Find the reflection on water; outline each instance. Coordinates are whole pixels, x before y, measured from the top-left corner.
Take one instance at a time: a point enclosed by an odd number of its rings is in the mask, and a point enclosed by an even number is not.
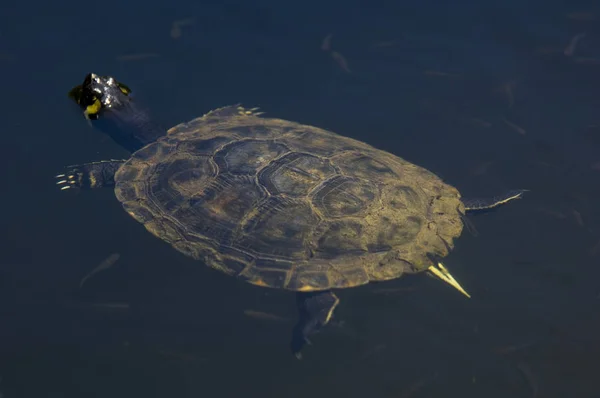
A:
[[[493,397],[600,397],[596,371],[600,365],[599,281],[600,226],[599,193],[600,105],[600,9],[595,5],[503,4],[502,8],[430,1],[416,5],[393,2],[257,2],[107,3],[97,10],[72,3],[68,13],[55,13],[54,3],[0,5],[0,67],[4,70],[1,167],[3,185],[0,264],[0,389],[2,397],[254,396],[434,397],[438,396]],[[341,291],[334,325],[316,337],[299,362],[286,350],[296,304],[291,293],[246,285],[186,258],[151,236],[125,213],[110,191],[66,195],[55,188],[53,177],[66,165],[128,156],[120,147],[90,128],[65,96],[69,88],[89,71],[116,75],[129,84],[161,121],[170,126],[228,104],[242,103],[249,108],[258,106],[269,115],[315,125],[370,143],[430,169],[469,196],[493,195],[512,189],[530,189],[527,197],[506,207],[471,219],[480,235],[463,234],[445,263],[471,294],[470,301],[424,275]],[[118,265],[79,282],[112,253],[119,253]]]

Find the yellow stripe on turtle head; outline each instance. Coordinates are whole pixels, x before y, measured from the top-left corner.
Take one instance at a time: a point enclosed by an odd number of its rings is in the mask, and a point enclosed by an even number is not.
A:
[[[123,94],[128,95],[130,94],[132,90],[127,86],[119,82],[117,84],[119,88],[122,92]]]
[[[85,117],[89,119],[90,115],[94,116],[98,114],[100,111],[102,107],[100,100],[94,98],[94,102],[90,105],[89,105],[85,108],[84,113]]]

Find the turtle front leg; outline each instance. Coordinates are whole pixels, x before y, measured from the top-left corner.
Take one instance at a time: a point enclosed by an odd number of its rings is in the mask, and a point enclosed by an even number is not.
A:
[[[293,330],[292,336],[291,347],[292,351],[297,358],[302,359],[301,350],[307,343],[310,344],[308,337],[316,333],[323,327],[328,324],[339,301],[336,295],[331,291],[320,291],[316,292],[298,292],[296,296],[296,300],[299,316],[298,321]]]
[[[114,176],[117,171],[126,160],[109,160],[89,163],[78,165],[67,166],[65,172],[54,177],[59,180],[55,183],[63,190],[73,188],[88,189],[104,187],[110,187],[115,185]]]

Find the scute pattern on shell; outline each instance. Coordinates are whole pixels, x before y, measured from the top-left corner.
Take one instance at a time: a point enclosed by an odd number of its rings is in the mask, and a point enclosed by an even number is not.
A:
[[[430,266],[432,257],[445,257],[453,247],[453,241],[462,231],[461,214],[464,210],[458,191],[427,170],[369,145],[319,128],[279,119],[262,118],[234,107],[226,107],[170,129],[168,135],[134,153],[116,174],[116,194],[128,213],[145,226],[148,231],[184,253],[228,274],[237,276],[257,285],[301,291],[343,288],[400,277],[404,273],[422,272]]]

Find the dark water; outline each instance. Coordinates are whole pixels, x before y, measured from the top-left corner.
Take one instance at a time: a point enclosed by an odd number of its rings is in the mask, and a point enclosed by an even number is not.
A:
[[[476,2],[324,1],[76,2],[10,2],[0,5],[1,133],[2,221],[0,225],[0,396],[7,398],[52,397],[366,397],[600,397],[600,206],[600,5],[592,2]],[[431,169],[467,195],[493,195],[518,187],[532,190],[525,198],[495,212],[472,219],[480,236],[463,235],[445,263],[474,296],[470,301],[439,282],[421,275],[342,291],[334,325],[319,335],[298,362],[286,348],[296,312],[293,294],[245,285],[186,258],[150,235],[121,209],[111,190],[75,193],[58,191],[53,178],[65,165],[128,156],[123,149],[88,127],[65,93],[89,71],[114,75],[129,84],[166,126],[187,120],[220,106],[240,102],[248,107],[259,106],[270,115],[320,126],[369,143]],[[121,254],[117,264],[78,287],[81,278],[112,253]],[[248,310],[274,314],[281,320],[257,319],[244,313]],[[573,37],[585,32],[571,56],[563,54]],[[331,51],[321,50],[323,39],[331,33]],[[105,303],[129,304],[129,308],[104,308]],[[383,295],[382,288],[399,290]]]

